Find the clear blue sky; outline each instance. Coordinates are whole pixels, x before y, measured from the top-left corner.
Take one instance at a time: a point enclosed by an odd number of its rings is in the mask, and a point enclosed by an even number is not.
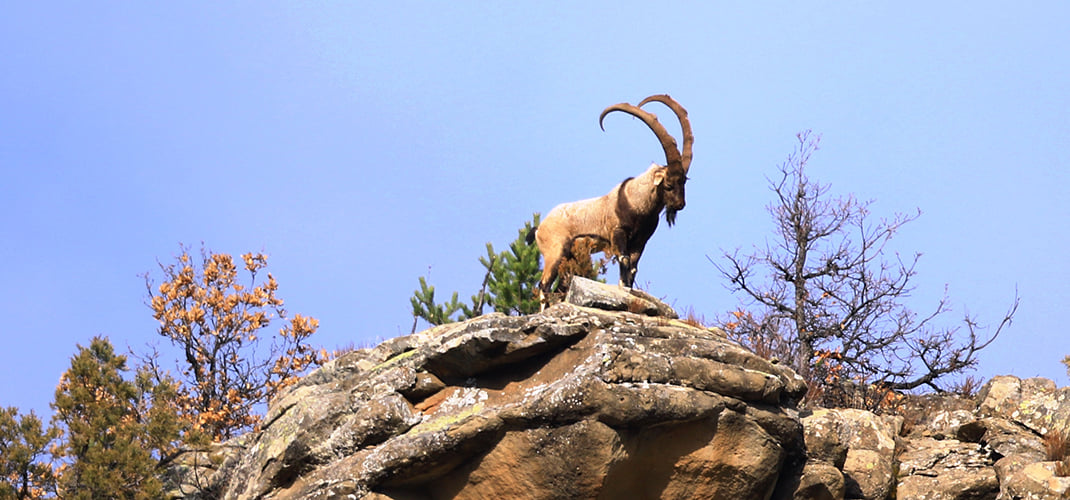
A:
[[[657,2],[233,2],[205,4],[13,2],[0,15],[0,325],[0,403],[49,414],[55,385],[78,344],[102,333],[118,345],[137,348],[157,339],[139,275],[176,256],[180,243],[230,253],[265,251],[289,310],[317,317],[322,325],[314,340],[329,349],[408,334],[412,323],[408,299],[423,274],[443,293],[458,289],[465,298],[479,286],[485,241],[504,248],[531,214],[562,202],[600,195],[664,155],[643,124],[622,117],[600,132],[597,115],[607,105],[667,91],[689,109],[696,137],[688,203],[673,229],[663,225],[648,246],[636,282],[672,303],[712,317],[737,305],[706,256],[762,244],[771,233],[766,178],[792,149],[796,132],[809,128],[823,135],[822,149],[810,163],[811,175],[841,193],[875,200],[874,214],[923,211],[893,242],[894,250],[924,252],[911,305],[925,311],[948,285],[956,322],[966,310],[985,322],[998,321],[1018,289],[1023,302],[1013,327],[981,356],[979,375],[1044,376],[1068,383],[1060,358],[1070,353],[1064,315],[1070,302],[1070,228],[1070,67],[1069,2],[1053,1],[1013,5],[1002,2]]]

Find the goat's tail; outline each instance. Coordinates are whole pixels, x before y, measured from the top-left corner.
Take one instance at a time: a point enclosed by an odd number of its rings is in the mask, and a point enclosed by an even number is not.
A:
[[[535,237],[538,226],[533,226],[528,232],[525,237],[525,242],[529,245],[533,244],[535,240]]]

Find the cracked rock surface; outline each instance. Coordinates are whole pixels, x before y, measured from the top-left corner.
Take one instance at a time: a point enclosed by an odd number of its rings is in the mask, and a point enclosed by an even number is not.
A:
[[[640,301],[615,287],[587,283],[578,304],[596,303],[601,309],[564,302],[532,316],[488,315],[464,322],[444,325],[341,356],[312,373],[272,402],[262,430],[244,437],[240,455],[216,472],[204,491],[229,499],[272,498],[436,499],[441,498],[770,498],[784,475],[794,475],[802,462],[802,428],[794,408],[806,387],[793,371],[758,357],[725,338],[722,332],[679,321],[667,306],[644,294]]]

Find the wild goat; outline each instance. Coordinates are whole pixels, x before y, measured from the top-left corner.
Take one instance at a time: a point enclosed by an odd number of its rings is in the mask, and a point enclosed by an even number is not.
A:
[[[676,213],[685,207],[685,185],[692,156],[693,137],[686,109],[667,95],[653,95],[645,99],[637,106],[625,103],[609,106],[600,115],[599,124],[604,132],[603,119],[612,112],[619,111],[630,114],[642,120],[654,133],[659,140],[666,155],[666,166],[652,164],[648,170],[637,177],[625,179],[604,196],[558,205],[551,210],[536,229],[534,237],[544,260],[544,267],[540,283],[541,303],[545,306],[562,261],[571,257],[571,247],[578,238],[591,238],[595,244],[595,252],[601,251],[617,258],[620,268],[620,286],[632,287],[637,271],[637,265],[646,244],[658,225],[660,213],[665,209],[666,220],[670,226],[674,224]],[[675,140],[653,114],[639,108],[654,101],[664,104],[676,114],[681,126],[683,137],[683,151],[678,150]]]

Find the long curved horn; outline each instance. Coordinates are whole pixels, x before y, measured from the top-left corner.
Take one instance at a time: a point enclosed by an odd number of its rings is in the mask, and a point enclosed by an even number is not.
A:
[[[619,111],[627,113],[641,119],[655,134],[659,140],[665,153],[667,165],[672,169],[675,165],[684,166],[681,162],[681,156],[675,140],[660,123],[655,115],[630,104],[626,103],[620,103],[606,108],[601,114],[599,118],[599,124],[604,132],[604,128],[603,119],[610,113],[614,111]]]
[[[660,102],[669,107],[676,115],[680,123],[683,135],[682,158],[682,164],[685,174],[689,169],[692,158],[692,147],[694,139],[686,110],[681,105],[666,94],[653,95],[640,102],[639,108],[652,101]]]

